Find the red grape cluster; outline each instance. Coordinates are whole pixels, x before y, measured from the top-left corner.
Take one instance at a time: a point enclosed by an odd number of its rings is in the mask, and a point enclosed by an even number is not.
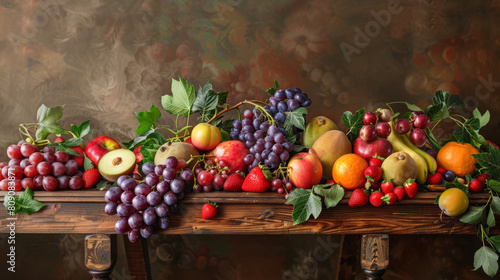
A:
[[[7,154],[10,159],[10,162],[1,162],[0,165],[1,172],[0,177],[0,190],[6,191],[9,190],[9,185],[14,187],[14,191],[20,191],[28,187],[33,190],[40,190],[53,191],[57,189],[80,189],[84,186],[84,182],[82,178],[82,172],[78,170],[80,164],[73,158],[75,157],[62,151],[57,151],[54,146],[45,147],[42,154],[38,147],[22,140],[16,145],[10,145],[7,149]]]
[[[172,156],[166,159],[165,165],[155,165],[150,162],[143,164],[142,169],[145,176],[143,181],[136,181],[133,177],[126,175],[120,176],[117,181],[118,187],[113,187],[108,190],[105,195],[106,206],[104,211],[109,215],[115,215],[120,218],[115,225],[115,230],[119,233],[127,233],[129,241],[133,243],[137,242],[141,237],[146,238],[150,237],[153,232],[153,226],[157,224],[162,229],[167,229],[170,225],[170,214],[178,211],[178,204],[184,197],[186,191],[193,187],[194,180],[194,176],[192,172],[189,168],[184,168],[186,165],[185,161],[179,161]]]
[[[282,194],[286,193],[285,195],[285,199],[287,199],[294,188],[292,184],[288,178],[281,179],[279,178],[274,178],[271,182],[271,186],[270,190],[277,193]]]
[[[210,192],[214,190],[219,191],[223,190],[224,183],[229,176],[230,175],[229,170],[227,163],[223,160],[220,161],[216,159],[209,159],[204,163],[199,163],[195,166],[194,170],[194,174],[196,177],[196,185],[194,185],[193,190],[195,192]]]
[[[364,125],[360,130],[359,135],[364,141],[369,142],[375,140],[377,136],[381,138],[386,138],[390,135],[391,131],[391,127],[389,123],[392,119],[393,115],[391,111],[387,109],[379,109],[376,113],[370,112],[366,112],[363,117],[363,121]]]
[[[396,121],[394,128],[396,133],[401,134],[406,134],[410,131],[409,137],[410,141],[417,147],[422,147],[425,143],[427,141],[427,137],[424,130],[427,129],[431,121],[429,117],[424,113],[420,111],[413,111],[410,119],[403,118]]]

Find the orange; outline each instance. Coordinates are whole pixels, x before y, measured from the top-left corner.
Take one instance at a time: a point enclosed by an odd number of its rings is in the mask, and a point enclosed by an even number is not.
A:
[[[439,167],[442,167],[453,172],[458,176],[463,177],[467,174],[472,174],[475,170],[475,166],[476,160],[471,154],[477,154],[480,152],[471,145],[467,143],[463,144],[453,141],[444,145],[439,151],[437,157],[437,163]]]
[[[351,190],[362,187],[366,181],[364,174],[364,170],[368,167],[367,161],[357,154],[350,153],[340,156],[335,162],[333,166],[332,173],[333,180],[339,184],[346,189]]]

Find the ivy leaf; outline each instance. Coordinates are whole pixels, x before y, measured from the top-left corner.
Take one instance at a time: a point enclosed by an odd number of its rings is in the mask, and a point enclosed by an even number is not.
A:
[[[314,194],[310,188],[309,190],[303,189],[295,189],[290,195],[286,203],[293,205],[292,220],[293,218],[293,226],[304,222],[308,220],[311,215],[316,219],[321,212],[322,208],[321,201],[320,197]]]
[[[354,115],[349,111],[344,112],[342,116],[342,120],[344,124],[347,128],[347,132],[345,132],[350,134],[348,136],[352,143],[357,136],[362,126],[364,125],[363,120],[363,116],[365,112],[365,108],[361,108],[363,109],[358,110]]]
[[[414,111],[423,111],[421,112],[425,111],[418,106],[414,104],[411,104],[407,102],[405,102],[406,105],[409,110]]]
[[[491,152],[487,153],[473,154],[473,156],[477,161],[477,165],[479,165],[483,172],[489,174],[491,180],[500,180],[500,149],[495,147],[490,144],[489,147]]]
[[[71,130],[76,137],[78,138],[82,138],[92,133],[93,133],[94,129],[91,129],[90,126],[90,120],[88,120],[84,122],[79,126],[72,124],[71,126]]]
[[[50,134],[67,134],[67,131],[56,122],[61,119],[63,115],[64,105],[53,107],[46,107],[43,103],[39,108],[37,112],[37,120],[38,122],[36,130],[36,139],[41,140],[45,139]]]
[[[198,112],[203,115],[205,113],[211,110],[215,109],[218,103],[218,97],[214,91],[213,90],[212,85],[208,82],[202,87],[200,86],[193,104],[192,109],[193,112]]]
[[[459,95],[453,95],[448,92],[443,90],[438,90],[440,91],[436,91],[433,97],[433,103],[434,105],[439,104],[444,104],[447,110],[449,109],[456,108],[466,108],[466,104],[462,101]]]
[[[484,207],[478,206],[470,206],[468,211],[459,219],[461,222],[469,224],[476,225],[480,223],[482,218],[483,212]]]
[[[498,268],[498,256],[492,248],[485,246],[483,246],[479,249],[478,249],[474,255],[474,271],[477,270],[482,267],[483,271],[489,276],[492,277],[497,274]]]
[[[306,108],[302,107],[288,113],[284,123],[284,127],[290,127],[294,125],[299,129],[304,130],[305,128],[305,120],[304,116],[308,113]]]
[[[145,133],[155,128],[155,124],[157,120],[161,117],[161,113],[159,109],[153,104],[151,107],[149,113],[148,111],[136,112],[136,117],[140,125],[136,128],[135,132],[140,135]]]
[[[439,103],[441,104],[433,105],[429,105],[426,110],[424,114],[428,115],[431,121],[432,122],[444,119],[450,116],[448,109],[444,103]]]
[[[487,125],[490,119],[490,112],[487,110],[482,116],[480,112],[477,108],[473,111],[473,116],[474,118],[479,120],[479,125],[478,130],[483,127]]]
[[[285,128],[287,133],[286,132],[285,138],[288,142],[292,143],[292,144],[296,142],[296,136],[291,126],[289,126]]]
[[[313,186],[313,191],[317,194],[324,197],[324,201],[327,208],[334,207],[341,201],[344,196],[344,188],[337,184],[332,186],[328,184],[324,184],[326,185],[317,185]]]
[[[179,81],[172,79],[172,85],[171,87],[172,95],[166,95],[162,96],[161,100],[163,108],[170,114],[178,115],[187,117],[191,112],[191,108],[194,102],[195,98],[195,90],[193,85],[187,81],[179,77]]]

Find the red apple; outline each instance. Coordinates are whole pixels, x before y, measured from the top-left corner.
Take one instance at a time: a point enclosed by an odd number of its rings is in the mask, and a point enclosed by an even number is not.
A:
[[[237,171],[241,171],[246,172],[248,166],[244,163],[243,159],[249,152],[247,148],[245,147],[244,143],[238,140],[231,140],[229,141],[221,142],[216,148],[208,153],[209,155],[213,155],[220,161],[225,161],[230,169],[230,173],[233,173]]]
[[[288,164],[288,170],[290,179],[292,184],[298,188],[309,189],[314,185],[319,183],[322,179],[323,169],[320,160],[316,154],[310,150],[309,154],[308,152],[302,152],[297,154],[291,158]]]
[[[141,152],[140,151],[140,150],[143,145],[140,145],[136,147],[133,151],[134,155],[135,153],[136,159],[136,163],[138,163],[143,160],[143,156]]]
[[[116,140],[110,137],[106,136],[98,136],[87,144],[85,148],[85,154],[93,163],[96,168],[100,160],[105,154],[112,150],[119,149],[120,145]]]
[[[379,138],[375,140],[368,142],[365,141],[359,137],[355,140],[353,147],[353,152],[358,155],[362,157],[368,162],[375,154],[381,157],[386,158],[393,153],[393,148],[391,143],[387,140],[383,138]]]

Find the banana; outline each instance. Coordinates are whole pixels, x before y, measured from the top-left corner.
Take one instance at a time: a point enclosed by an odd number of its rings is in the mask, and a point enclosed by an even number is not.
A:
[[[314,142],[322,135],[327,131],[332,130],[338,130],[338,126],[334,122],[328,118],[324,116],[317,116],[310,120],[305,129],[303,136],[303,143],[306,148],[311,148]]]
[[[394,127],[394,122],[390,120],[389,124],[391,125],[391,132],[387,139],[392,144],[394,152],[402,151],[408,153],[413,159],[417,165],[417,176],[416,180],[418,184],[425,184],[427,180],[428,171],[428,166],[426,160],[419,154],[411,148],[407,146],[401,136],[396,133]]]
[[[408,134],[404,134],[406,135],[400,135],[401,139],[405,142],[404,143],[418,154],[424,158],[427,164],[429,173],[435,173],[437,169],[437,163],[435,159],[430,155],[424,151],[413,145],[410,140]]]

